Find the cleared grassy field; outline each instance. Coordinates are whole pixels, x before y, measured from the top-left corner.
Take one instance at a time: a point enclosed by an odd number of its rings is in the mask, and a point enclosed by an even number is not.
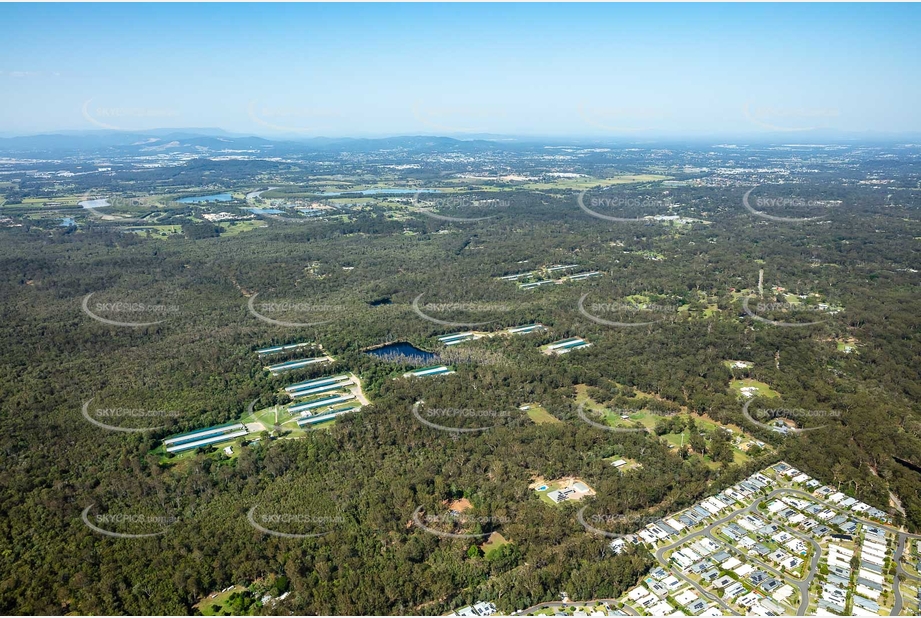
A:
[[[251,413],[241,418],[239,422],[249,425],[255,423],[260,423],[266,430],[271,431],[276,424],[284,420],[288,416],[281,406],[274,406],[256,410]]]
[[[697,311],[691,312],[689,304],[678,307],[678,313],[683,315],[686,314],[692,317],[706,318],[716,316],[721,313],[716,303],[711,303],[702,311]]]
[[[255,229],[259,229],[267,226],[267,224],[261,221],[255,220],[244,220],[246,221],[223,222],[220,224],[225,230],[221,235],[228,236],[234,236],[244,232],[251,231]]]
[[[679,434],[665,434],[661,436],[669,443],[679,448],[683,445],[689,445],[690,435],[690,431],[686,430]],[[732,445],[733,460],[733,464],[741,464],[751,460],[749,456],[734,445]],[[714,469],[720,466],[719,462],[715,462],[707,455],[702,456],[695,453],[690,456],[700,458],[705,464]],[[695,422],[698,428],[702,429],[705,428],[709,430],[718,425],[715,423],[709,423],[695,417]]]
[[[538,424],[548,424],[561,423],[562,421],[553,416],[542,407],[536,404],[526,404],[530,406],[526,412],[529,418],[534,422]]]
[[[632,303],[639,305],[648,304],[650,301],[650,297],[645,294],[634,294],[629,296],[625,297],[624,301]]]
[[[485,543],[480,546],[480,549],[486,554],[502,546],[511,543],[498,532],[492,532]]]
[[[312,430],[323,430],[328,429],[334,426],[336,422],[335,418],[331,419],[331,420],[320,423],[315,424],[310,426]]]
[[[46,204],[51,203],[69,206],[75,206],[84,199],[82,194],[80,195],[73,195],[50,197],[26,198],[22,200],[22,206],[44,207]]]
[[[740,390],[744,387],[752,387],[757,388],[757,396],[768,397],[780,397],[780,394],[775,391],[767,384],[763,382],[748,378],[745,379],[733,380],[729,386],[730,391],[734,392],[738,397],[742,398],[743,396]]]
[[[851,340],[841,341],[837,341],[836,346],[838,351],[840,352],[852,354],[858,354],[856,344],[856,340]]]
[[[638,423],[652,433],[656,424],[663,416],[647,410],[638,410],[628,414],[626,419],[622,418],[622,412],[608,410],[588,398],[583,385],[578,385],[577,390],[577,401],[585,404],[586,410],[595,410],[600,411],[602,420],[611,426],[629,428],[635,427]],[[752,436],[744,432],[742,428],[736,425],[726,425],[698,415],[692,415],[698,431],[711,432],[718,428],[730,430],[734,436],[741,437],[741,443],[754,440]],[[690,431],[686,429],[680,433],[670,433],[659,436],[677,449],[684,445],[688,445],[690,440]],[[750,457],[735,444],[732,444],[733,462],[739,464],[749,461]],[[720,465],[712,461],[707,455],[702,457],[696,454],[692,457],[700,457],[709,467],[716,468]],[[653,398],[647,394],[637,393],[637,400]],[[686,409],[682,416],[688,416]],[[756,381],[749,381],[758,384],[764,384]],[[611,461],[618,459],[614,456]],[[738,382],[747,382],[740,379]]]
[[[652,430],[657,420],[661,416],[645,411],[638,411],[628,415],[628,419],[623,419],[619,413],[608,411],[604,411],[602,417],[606,423],[614,427],[633,427],[636,422],[638,422],[648,429]]]
[[[181,233],[182,230],[180,225],[148,225],[146,226],[122,228],[126,231],[144,235],[145,235],[148,229],[153,237],[162,237]]]
[[[594,188],[613,186],[617,185],[655,182],[670,179],[670,176],[650,174],[641,174],[639,175],[626,175],[607,178],[562,178],[548,182],[540,182],[526,183],[520,186],[526,189],[538,190],[557,189],[588,190]]]
[[[609,465],[618,460],[623,460],[627,462],[626,464],[616,469],[621,472],[625,472],[636,469],[641,468],[642,464],[631,458],[617,455],[601,459]]]
[[[236,585],[224,592],[215,593],[213,596],[206,597],[193,607],[199,609],[202,615],[207,616],[220,616],[225,610],[225,604],[234,592],[242,592],[246,590],[245,586]],[[216,610],[211,606],[217,606]]]
[[[285,406],[274,406],[255,411],[251,414],[243,417],[240,421],[247,424],[254,423],[260,423],[266,430],[271,432],[276,425],[285,433],[284,438],[296,438],[303,437],[307,432],[320,429],[328,429],[336,423],[336,418],[318,424],[302,427],[298,426],[296,421],[301,417],[297,415],[293,416],[286,411]],[[331,408],[336,411],[355,403],[347,402]]]
[[[348,197],[344,198],[328,198],[324,201],[334,204],[360,204],[364,205],[376,203],[376,200],[371,197],[359,196],[352,198]]]
[[[600,411],[605,410],[604,406],[589,398],[588,393],[588,386],[584,384],[579,384],[575,386],[576,394],[576,404],[585,404],[586,410],[596,410]],[[634,389],[634,396],[631,398],[641,406],[651,405],[652,401],[657,400],[665,401],[662,398],[654,394],[641,391]],[[625,388],[625,384],[615,383],[620,388]],[[643,411],[641,407],[636,407],[638,412]],[[682,411],[686,411],[686,407],[682,407]]]

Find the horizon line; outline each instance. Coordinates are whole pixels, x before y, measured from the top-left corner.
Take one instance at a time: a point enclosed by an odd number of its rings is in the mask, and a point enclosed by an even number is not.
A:
[[[0,139],[18,139],[44,137],[61,137],[126,136],[141,135],[153,137],[161,137],[177,133],[187,133],[195,137],[225,137],[237,139],[260,139],[277,142],[304,142],[316,140],[378,140],[420,138],[449,139],[459,141],[518,142],[563,141],[569,140],[590,141],[615,140],[629,142],[658,141],[754,140],[758,141],[773,140],[779,143],[797,143],[799,138],[818,139],[837,141],[896,140],[921,137],[921,130],[888,131],[820,129],[793,131],[675,133],[660,132],[596,134],[554,133],[497,133],[491,132],[457,133],[399,132],[314,135],[300,135],[293,133],[271,133],[243,132],[214,127],[159,127],[142,129],[56,129],[29,131],[0,131]]]

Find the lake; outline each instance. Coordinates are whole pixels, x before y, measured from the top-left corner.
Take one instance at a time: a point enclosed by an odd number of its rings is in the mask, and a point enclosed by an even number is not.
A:
[[[203,196],[191,196],[178,199],[177,202],[182,203],[196,203],[219,202],[227,202],[232,201],[233,197],[230,193],[222,193],[218,194]]]
[[[340,192],[324,192],[314,194],[319,196],[332,197],[346,195],[368,195],[391,194],[413,194],[422,192],[425,193],[440,193],[439,189],[411,189],[389,188],[382,188],[380,189],[371,189]]]
[[[86,200],[79,202],[78,205],[86,209],[91,208],[97,208],[111,206],[106,198],[97,198],[99,199]]]
[[[422,350],[407,342],[395,342],[375,349],[366,351],[366,354],[385,360],[393,361],[403,359],[408,359],[425,363],[430,363],[435,361],[439,358],[436,354]]]
[[[253,207],[244,209],[254,214],[260,215],[269,214],[281,214],[285,211],[271,208],[258,208]]]
[[[69,227],[76,226],[76,223],[74,218],[70,217],[66,217],[62,218],[62,223],[60,223],[60,227]]]

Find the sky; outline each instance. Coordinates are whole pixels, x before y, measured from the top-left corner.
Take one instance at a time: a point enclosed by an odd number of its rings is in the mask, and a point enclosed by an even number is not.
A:
[[[791,137],[817,128],[864,134],[900,134],[921,131],[921,5],[899,4],[227,4],[0,4],[3,41],[0,51],[0,134],[17,135],[68,130],[145,130],[155,128],[218,128],[235,133],[279,137],[420,135],[613,136],[707,136],[788,133]]]

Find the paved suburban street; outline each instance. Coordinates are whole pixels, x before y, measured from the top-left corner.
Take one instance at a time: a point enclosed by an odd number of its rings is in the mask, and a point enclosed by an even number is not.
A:
[[[656,550],[655,557],[664,567],[669,567],[669,562],[663,557],[666,553],[700,536],[708,536],[724,545],[732,552],[744,555],[739,549],[724,543],[712,533],[715,528],[730,521],[739,515],[749,512],[757,512],[757,501],[748,506],[735,510],[697,531],[693,532],[670,544]],[[801,580],[785,577],[776,569],[759,560],[753,560],[759,567],[771,573],[782,580],[788,579],[799,588],[801,601],[796,615],[804,615],[809,605],[809,588],[817,570],[821,554],[821,549],[815,541],[802,535],[796,534],[800,538],[810,541],[813,546],[813,554],[808,575]],[[735,613],[731,608],[711,593],[707,592],[700,586],[682,574],[676,573],[681,578],[689,582],[711,600],[716,600],[730,614]],[[779,489],[768,494],[767,499],[789,490]]]
[[[895,575],[893,579],[894,604],[889,615],[900,615],[904,606],[904,601],[899,584],[909,579],[921,586],[921,578],[906,571],[900,563],[909,539],[921,539],[921,534],[908,533],[891,525],[878,523],[860,516],[840,505],[823,499],[813,493],[792,487],[778,487],[763,495],[753,494],[746,505],[719,516],[713,511],[714,520],[700,528],[678,536],[675,540],[655,549],[653,554],[657,561],[668,573],[691,587],[700,597],[725,615],[737,615],[739,611],[730,606],[722,597],[687,575],[683,569],[678,569],[666,555],[698,539],[706,539],[719,545],[721,549],[747,564],[798,590],[799,594],[798,604],[795,596],[784,597],[791,607],[796,606],[796,616],[806,615],[811,603],[810,590],[816,577],[823,554],[822,545],[812,536],[771,518],[766,518],[776,529],[789,535],[786,540],[795,538],[811,547],[808,568],[803,570],[803,577],[797,577],[781,568],[769,564],[758,555],[734,544],[717,534],[717,529],[741,516],[752,515],[764,520],[766,516],[758,510],[760,505],[784,496],[797,496],[837,513],[845,513],[848,518],[867,527],[875,527],[895,536],[896,546],[892,559],[895,566]],[[529,614],[544,609],[594,605],[598,603],[622,604],[622,611],[630,615],[638,616],[642,614],[623,597],[616,599],[594,599],[587,601],[547,602],[534,605],[515,614]],[[793,551],[807,555],[803,549],[797,548]],[[643,606],[648,612],[649,604]]]
[[[901,563],[902,556],[904,552],[908,538],[917,538],[918,535],[912,535],[905,533],[899,533],[897,537],[897,547],[893,556],[893,562],[895,566],[895,571],[893,587],[894,589],[895,602],[891,613],[889,614],[895,616],[900,615],[903,604],[903,600],[900,588],[901,581],[908,579],[915,580],[913,581],[921,587],[921,579],[907,572],[903,567]]]
[[[796,578],[785,574],[761,560],[750,556],[738,548],[726,543],[715,534],[715,529],[741,515],[748,513],[758,513],[758,504],[785,495],[795,495],[803,497],[836,511],[840,510],[839,506],[821,499],[811,493],[799,489],[782,487],[771,491],[766,496],[757,499],[747,506],[737,509],[705,526],[655,550],[654,554],[657,560],[679,578],[690,584],[705,598],[716,603],[727,613],[735,613],[724,601],[682,573],[670,568],[669,560],[665,558],[666,554],[700,537],[708,537],[726,547],[729,552],[741,556],[761,569],[799,589],[800,600],[796,615],[805,615],[809,607],[810,601],[809,591],[818,570],[822,554],[821,546],[815,539],[782,525],[781,529],[811,545],[812,551],[808,571],[803,578]],[[896,535],[899,540],[899,546],[893,558],[896,564],[897,574],[894,581],[895,603],[891,615],[899,615],[903,604],[902,596],[898,586],[900,579],[911,578],[916,579],[905,571],[899,563],[907,538],[921,539],[921,535],[907,533],[891,526],[874,522],[849,513],[849,517],[867,526],[874,526]]]

